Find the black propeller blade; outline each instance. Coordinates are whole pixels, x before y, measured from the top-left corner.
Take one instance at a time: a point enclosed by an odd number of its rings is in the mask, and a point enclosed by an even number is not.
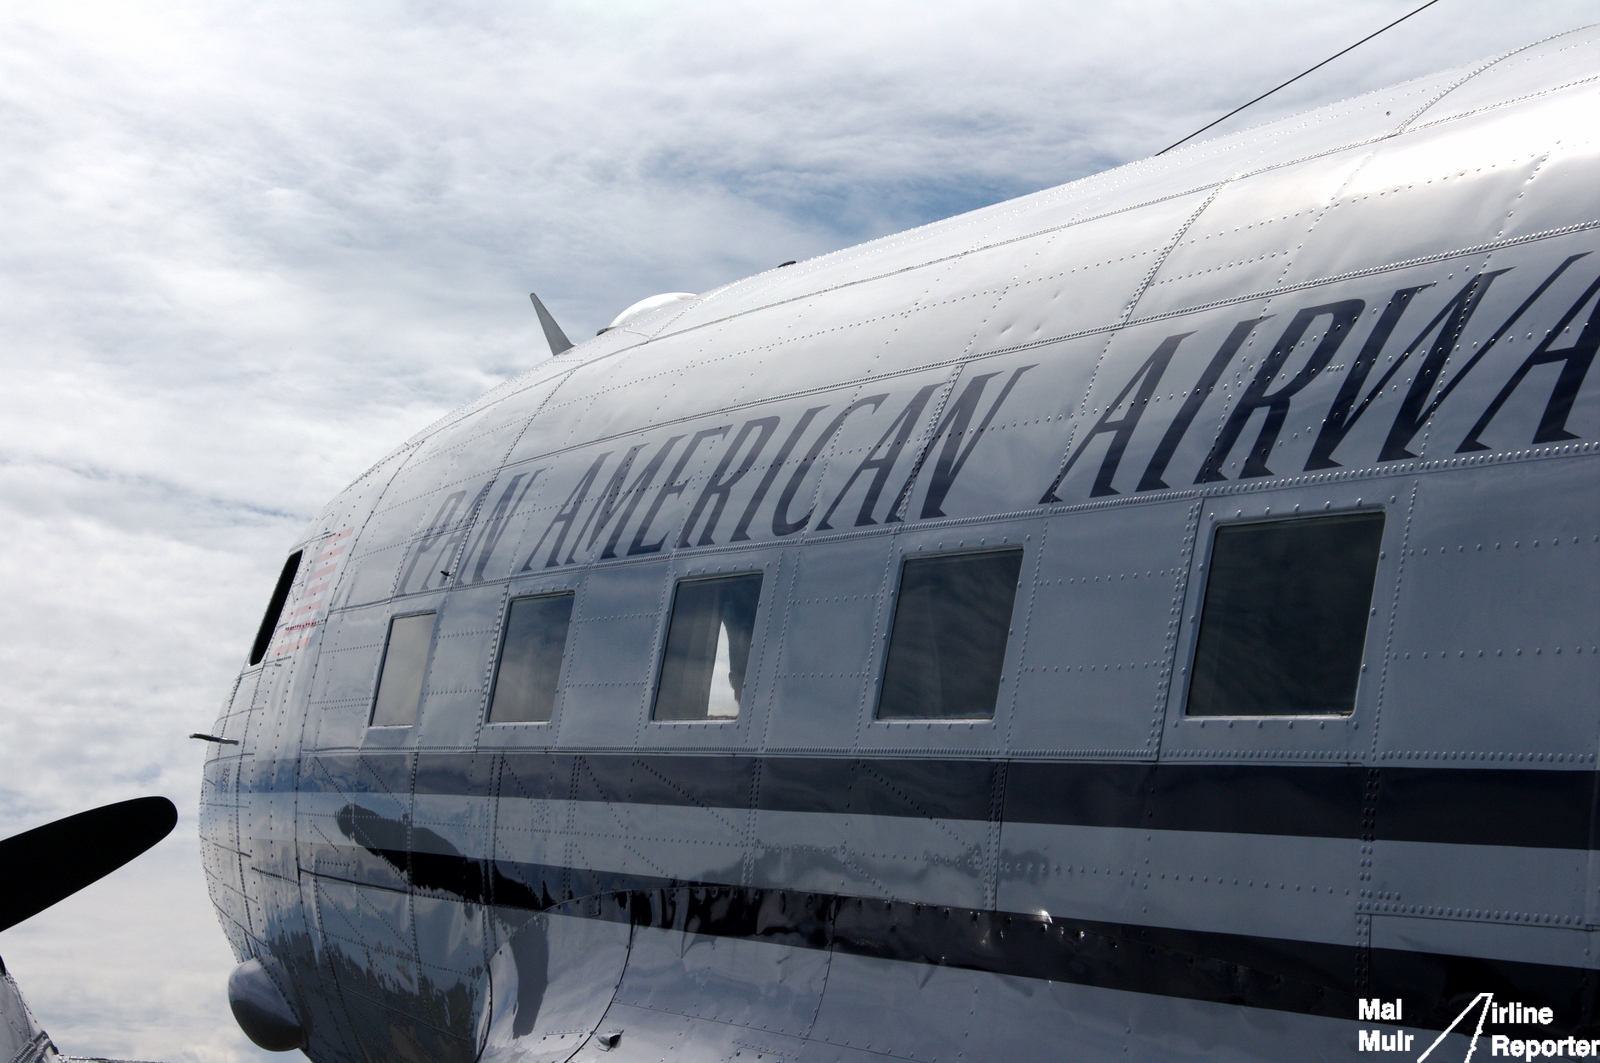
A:
[[[173,803],[164,797],[154,796],[119,802],[69,816],[0,841],[0,932],[30,917],[124,865],[163,839],[175,826],[178,814]]]

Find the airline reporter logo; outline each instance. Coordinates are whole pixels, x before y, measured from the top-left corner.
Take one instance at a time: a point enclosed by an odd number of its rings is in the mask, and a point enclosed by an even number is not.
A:
[[[1485,1026],[1511,1026],[1525,1028],[1511,1033],[1490,1032],[1486,1039],[1490,1056],[1526,1060],[1545,1058],[1579,1058],[1600,1057],[1600,1039],[1572,1038],[1541,1038],[1538,1027],[1551,1025],[1555,1019],[1553,1008],[1532,1006],[1519,1002],[1495,1003],[1492,993],[1480,993],[1467,1006],[1432,1042],[1416,1059],[1423,1063],[1439,1048],[1448,1033],[1457,1032],[1470,1037],[1465,1062],[1470,1063],[1484,1038]],[[1360,1030],[1358,1034],[1358,1051],[1410,1052],[1416,1036],[1404,1031]],[[1388,1001],[1375,998],[1361,998],[1358,1003],[1358,1021],[1398,1023],[1404,1019],[1403,999]]]
[[[1360,1030],[1358,1034],[1358,1050],[1387,1052],[1406,1051],[1411,1049],[1415,1035],[1402,1031],[1387,1033],[1380,1030]],[[1403,1021],[1403,1000],[1384,1001],[1377,998],[1361,998],[1358,1002],[1358,1021],[1397,1023]]]

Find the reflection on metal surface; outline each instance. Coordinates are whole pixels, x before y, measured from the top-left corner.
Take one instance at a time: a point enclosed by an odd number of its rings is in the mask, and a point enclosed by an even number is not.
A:
[[[435,616],[432,612],[394,618],[391,622],[388,641],[385,650],[371,720],[373,726],[410,726],[416,720],[434,627]]]
[[[1589,850],[1589,802],[1600,773],[1577,769],[1434,767],[1389,764],[1380,768],[1333,764],[1122,762],[1021,762],[1004,765],[990,759],[738,756],[729,755],[508,753],[482,759],[509,781],[502,796],[655,806],[1007,823],[1057,824],[1350,839],[1361,836],[1364,791],[1372,780],[1379,782],[1379,818],[1371,831],[1378,840]],[[416,795],[488,799],[489,795],[456,754],[425,754],[418,758]],[[397,849],[409,826],[357,804],[340,803],[337,818],[341,831],[360,844]],[[371,794],[358,779],[348,778],[344,794]],[[307,763],[339,762],[326,754]],[[440,852],[455,851],[441,838]]]
[[[492,1017],[481,1058],[488,1063],[516,1060],[541,1063],[565,1060],[592,1035],[606,1013],[626,965],[631,934],[628,925],[568,915],[559,907],[533,917],[496,951],[489,968],[489,994],[492,999]]]
[[[491,696],[489,723],[546,722],[550,719],[556,696],[563,655],[566,648],[574,595],[567,593],[513,599],[510,604]]]
[[[50,1038],[37,1023],[13,977],[0,959],[0,1057],[11,1063],[52,1063],[59,1058],[58,1052]]]
[[[306,1046],[306,1034],[301,1022],[259,959],[252,958],[238,965],[229,976],[227,989],[229,1005],[238,1024],[255,1045],[269,1051],[288,1051]]]
[[[617,315],[611,323],[598,331],[597,335],[631,324],[661,309],[697,298],[694,293],[674,292],[660,294],[642,299],[630,305]]]
[[[274,956],[316,1063],[778,1059],[970,1061],[1052,1058],[1066,1042],[1083,1059],[1347,1060],[1363,999],[1404,997],[1408,1025],[1439,1030],[1479,993],[1553,1007],[1552,1032],[1600,1034],[1600,992],[1589,937],[1600,921],[1595,610],[1600,393],[1591,370],[1600,348],[1600,30],[1583,30],[1505,56],[1240,133],[680,301],[565,351],[410,440],[333,502],[293,547],[307,552],[270,655],[241,674],[207,749],[201,848],[212,896],[237,957]],[[560,602],[565,632],[524,655],[528,602]],[[1362,529],[1359,543],[1283,546],[1315,528]],[[1229,652],[1213,652],[1212,591],[1234,619]],[[1278,663],[1326,657],[1329,673],[1300,686]],[[1260,717],[1207,715],[1211,708],[1254,689]]]

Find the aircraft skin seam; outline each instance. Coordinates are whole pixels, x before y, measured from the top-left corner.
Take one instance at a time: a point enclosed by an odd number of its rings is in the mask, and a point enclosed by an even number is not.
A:
[[[1237,137],[1240,144],[1258,144],[1275,129],[1288,128],[1288,123],[1297,122],[1292,128],[1300,131],[1312,126],[1313,120],[1327,122],[1361,112],[1363,103],[1384,98],[1402,98],[1409,93],[1422,94],[1430,85],[1436,85],[1453,74],[1471,68],[1469,64],[1415,77],[1395,85],[1376,89],[1305,112],[1282,119],[1266,119],[1254,125],[1199,141],[1188,142],[1173,150],[1171,155],[1152,156],[1123,166],[1128,167],[1142,166],[1157,160],[1190,153],[1203,158],[1214,158],[1235,150],[1234,142]],[[1582,33],[1581,27],[1565,33]],[[1294,161],[1299,161],[1316,156],[1303,156]],[[1571,47],[1582,47],[1581,43]],[[1392,135],[1392,131],[1382,135]]]
[[[745,315],[824,295],[844,288],[881,280],[1036,238],[1051,235],[1073,227],[1192,195],[1236,181],[1258,176],[1343,152],[1378,144],[1412,131],[1412,128],[1399,128],[1286,161],[1273,164],[1148,200],[1096,214],[1082,216],[1054,226],[976,246],[948,255],[873,275],[850,280],[828,287],[743,309],[723,317],[698,323],[678,332],[661,331],[644,338],[640,343],[597,355],[585,365],[642,347],[647,343],[724,323]],[[1419,124],[1415,129],[1430,129],[1515,102],[1505,101],[1458,115],[1448,116],[1431,123]],[[1528,100],[1569,86],[1565,85],[1527,95]],[[714,291],[701,299],[700,304],[723,292],[732,285]],[[1586,78],[1568,84],[1580,84],[1594,79]]]
[[[1159,759],[1169,755],[1165,749],[1166,718],[1169,713],[1174,713],[1173,727],[1181,722],[1181,707],[1174,696],[1185,681],[1173,684],[1173,676],[1179,674],[1178,656],[1182,645],[1180,637],[1184,629],[1183,621],[1191,575],[1195,571],[1194,560],[1204,508],[1205,498],[1199,497],[1192,501],[1186,522],[1179,560],[1174,567],[1174,585],[1164,643],[1160,677],[1157,686],[1156,711],[1153,726],[1157,734],[1153,754]]]
[[[367,509],[365,517],[361,521],[360,526],[354,529],[349,560],[353,560],[366,555],[356,553],[366,529],[379,514],[379,504],[412,458],[420,452],[420,445],[407,444],[402,457],[388,479],[376,486],[377,498]],[[327,601],[331,605],[337,601],[347,575],[355,568],[347,563],[339,572],[334,583],[329,587]],[[398,565],[390,587],[390,597],[394,596],[399,578]]]
[[[1593,31],[1196,149],[1177,166],[1143,165],[704,295],[634,326],[668,342],[599,339],[436,423],[322,510],[290,605],[277,658],[241,675],[223,717],[247,748],[207,763],[207,884],[239,955],[276,950],[310,997],[321,1063],[437,1043],[439,1058],[514,1050],[521,1035],[481,1014],[490,978],[564,972],[573,946],[597,964],[582,1016],[549,1020],[565,1031],[627,1030],[620,1055],[657,1054],[636,1001],[660,1007],[660,1049],[726,1042],[725,1010],[670,1002],[755,971],[749,1026],[807,1024],[824,1057],[854,1035],[844,1014],[883,986],[890,1054],[943,1058],[942,1020],[971,1058],[1020,1058],[1031,1022],[1086,1022],[1082,1048],[1267,1057],[1298,1034],[1351,1035],[1355,1001],[1319,990],[1405,994],[1424,1025],[1473,979],[1549,994],[1566,1024],[1595,1025],[1593,976],[1580,939],[1593,917],[1597,721],[1578,719],[1600,647],[1569,645],[1593,617],[1569,591],[1593,572],[1594,423],[1595,274],[1567,267],[1594,250],[1589,141],[1576,148],[1563,129],[1593,107]],[[1184,717],[1214,520],[1278,521],[1379,504],[1390,514],[1356,660],[1351,716]],[[873,719],[905,558],[977,544],[1020,546],[1030,588],[1012,610],[993,717],[983,721],[891,723]],[[678,580],[730,569],[764,573],[748,697],[731,726],[654,727],[651,704]],[[635,546],[681,524],[697,492],[755,523],[755,539],[691,546],[696,518],[657,555],[582,560],[568,568],[515,570],[542,528],[574,530],[601,465],[689,439],[676,424],[722,443],[685,451],[648,511]],[[512,598],[561,586],[579,598],[551,722],[531,731],[489,727],[496,656]],[[439,616],[414,728],[363,730],[387,616],[433,607]],[[806,405],[835,414],[893,392],[798,464],[771,454]],[[1390,123],[1388,108],[1410,123],[1296,172],[1273,160]],[[770,469],[719,496],[745,420]],[[885,513],[871,464],[899,434],[884,480],[913,472]],[[841,288],[758,318],[747,308],[829,280]],[[770,537],[759,504],[781,467],[786,494]],[[920,273],[866,288],[851,272],[905,275],[942,247],[959,249]],[[1025,488],[1061,451],[1046,501]],[[1015,370],[991,408],[973,385]],[[683,935],[689,929],[774,944],[777,951]],[[995,237],[1058,217],[1030,244]],[[545,1042],[550,1054],[588,1053],[582,1038]],[[1443,453],[1490,395],[1460,454]],[[887,901],[782,891],[801,883]],[[1115,323],[985,350],[1106,317]],[[508,961],[511,934],[548,942]],[[1561,550],[1513,549],[1554,531]],[[1000,908],[1070,913],[1017,922]],[[346,748],[349,762],[290,763]],[[1142,491],[1128,490],[1156,435]],[[1109,932],[1071,916],[1128,919]],[[1153,196],[1182,182],[1207,195]],[[1473,556],[1472,536],[1509,549]],[[349,942],[336,910],[369,940]]]
[[[641,686],[640,703],[635,715],[633,746],[637,749],[653,714],[653,704],[660,680],[660,663],[664,657],[670,622],[669,612],[675,599],[680,551],[675,551],[662,576],[658,579],[659,589],[656,596],[657,608],[651,630],[650,657],[653,666]]]
[[[1413,127],[1406,124],[1373,136],[1253,170],[1239,172],[1232,176],[1149,200],[1097,214],[1074,218],[1067,222],[1025,234],[976,246],[953,254],[866,277],[855,279],[774,302],[747,308],[714,320],[698,323],[680,332],[668,333],[664,329],[646,338],[647,342],[726,322],[747,314],[826,294],[843,288],[883,279],[1038,237],[1052,234],[1073,227],[1217,188],[1232,182],[1269,173],[1318,159],[1387,141],[1417,129],[1430,129],[1523,100],[1537,98],[1576,84],[1585,83],[1595,78],[1584,78],[1512,100],[1503,101],[1457,115],[1453,115]],[[1417,117],[1456,88],[1501,60],[1511,57],[1518,52],[1511,52],[1497,58],[1468,74],[1413,115]],[[643,345],[639,344],[600,356],[604,358]],[[1545,42],[1534,42],[1528,49]],[[918,232],[914,229],[907,234]]]
[[[1413,527],[1417,499],[1421,489],[1420,477],[1411,484],[1400,542],[1399,555],[1394,566],[1393,591],[1390,601],[1372,715],[1369,755],[1376,761],[1379,748],[1384,705],[1388,686],[1389,674],[1395,651],[1395,639],[1403,587],[1407,587],[1407,558]]]
[[[660,326],[650,333],[647,338],[653,338],[663,333],[676,321],[686,314],[692,309],[698,307],[706,301],[707,296],[700,296],[691,300],[684,300],[679,304],[675,304],[662,308],[663,310],[670,309],[671,313],[666,315]]]
[[[1401,270],[1458,257],[1465,257],[1572,234],[1600,227],[1600,219],[1573,224],[1505,240],[1486,243],[1313,279],[1276,289],[1259,291],[1245,295],[1182,308],[1129,322],[1128,327],[1185,316],[1227,306],[1264,300],[1277,296]],[[984,357],[1012,353],[1052,343],[1076,339],[1103,331],[1107,327],[1096,327],[1047,339],[985,352],[976,357]]]
[[[1451,93],[1479,75],[1507,60],[1537,48],[1566,34],[1562,33],[1548,37],[1489,59],[1473,68],[1463,77],[1448,86],[1401,123],[1397,131],[1403,132],[1423,114],[1444,99]]]
[[[1009,779],[1009,762],[1002,760],[995,765],[991,782],[991,797],[984,853],[984,867],[982,877],[984,888],[983,904],[985,909],[998,910],[1000,903],[1000,879],[1004,833],[1004,816],[1005,800]],[[1015,714],[1014,709],[1008,713],[1008,725]]]
[[[867,646],[868,669],[880,664],[887,656],[893,614],[889,613],[890,619],[886,622],[885,615],[890,606],[890,599],[899,597],[895,575],[904,563],[904,546],[898,541],[899,527],[882,526],[880,532],[891,537],[891,548],[885,551],[885,559],[880,569],[877,582],[879,589],[874,605],[872,633]],[[851,748],[858,748],[862,745],[863,731],[868,725],[865,715],[874,711],[873,694],[879,691],[879,684],[870,680],[861,683]]]
[[[914,482],[920,475],[931,449],[929,443],[934,440],[949,400],[955,393],[968,366],[963,363],[950,376],[948,382],[938,393],[930,414],[923,422],[916,439],[915,455],[906,482]],[[909,505],[911,492],[907,492],[892,502],[883,523],[903,521],[905,507]]]
[[[553,356],[529,370],[502,383],[460,409],[450,411],[409,438],[399,451],[418,445],[444,428],[462,421],[513,396],[552,381],[557,381],[552,394],[582,365],[556,366],[552,369],[551,362],[568,356]]]
[[[748,888],[752,885],[755,872],[756,848],[756,839],[758,835],[758,819],[761,807],[760,796],[764,773],[764,762],[758,760],[752,773],[750,807],[744,812],[744,822],[740,830],[739,841],[744,853],[740,866],[740,886]],[[770,719],[770,707],[766,713]]]
[[[1402,914],[1429,919],[1514,927],[1523,926],[1569,930],[1583,925],[1583,917],[1558,910],[1487,905],[1479,907],[1396,903],[1397,893],[1366,888],[1357,890],[1345,889],[1345,895],[1356,894],[1354,913]],[[306,871],[306,877],[342,883],[389,893],[405,893],[426,897],[451,894],[450,887],[377,882],[371,878],[359,879],[342,876],[330,870]],[[641,876],[632,871],[583,868],[582,873],[636,880],[642,878],[673,884],[671,888],[710,890],[745,888],[721,881],[692,881],[663,873],[654,867],[655,876]],[[882,886],[849,857],[845,847],[792,844],[764,847],[789,852],[804,851],[826,853],[857,871],[856,886]],[[1039,914],[1014,908],[996,906],[992,897],[983,902],[985,907],[967,910],[1009,917],[1030,917]],[[919,907],[939,907],[943,902],[896,900],[890,895],[874,898],[858,893],[837,895],[851,901],[877,900]],[[1311,945],[1334,945],[1343,934],[1283,936],[1282,941]],[[457,854],[422,854],[341,847],[347,851],[364,851],[383,856],[386,861],[397,862],[409,856],[424,855],[453,856]],[[1141,873],[1146,879],[1171,877],[1176,882],[1184,877],[1182,870],[1172,871],[1171,857],[1163,857],[1167,871],[1153,870]],[[1115,867],[1076,866],[1069,864],[1066,869],[1067,874],[1111,875]],[[1254,879],[1243,882],[1236,878],[1229,882],[1224,875],[1214,884],[1219,887],[1253,891],[1259,885]],[[874,858],[919,863],[940,859],[900,854],[873,854]],[[966,846],[963,854],[942,858],[947,863],[971,862],[979,846]],[[1136,928],[1193,931],[1197,928],[1140,922],[1127,924]],[[1308,883],[1314,884],[1310,892],[1315,893],[1325,883],[1311,875],[1294,885],[1297,893]],[[563,904],[606,896],[605,890],[557,902]],[[1269,891],[1274,887],[1273,875],[1263,875],[1258,888]],[[751,886],[751,891],[786,892],[781,886]],[[456,862],[473,865],[484,864],[490,859],[466,857]],[[1365,839],[1355,839],[1364,842],[1359,848],[1359,853],[1371,855],[1373,842]],[[488,901],[522,910],[531,910],[513,901]],[[1278,892],[1288,893],[1289,880],[1276,881]],[[1600,970],[1586,963],[1565,965],[1580,970]],[[612,839],[614,835],[585,832],[579,836]],[[525,866],[513,860],[499,861],[506,867]],[[1325,891],[1331,896],[1339,892],[1338,887],[1328,886]],[[1514,959],[1509,956],[1487,956],[1486,959]],[[1234,932],[1208,931],[1232,936]],[[1070,917],[1062,917],[1069,922],[1077,921]],[[1137,879],[1141,872],[1136,871],[1133,877]]]
[[[1595,763],[1596,754],[1579,754],[1553,750],[1511,753],[1501,750],[1455,750],[1397,749],[1378,752],[1377,760],[1415,759],[1505,761],[1540,763]],[[1064,748],[1015,748],[991,755],[1009,760],[1069,760],[1086,763],[1122,762],[1155,763],[1155,758],[1145,747],[1110,749]],[[749,755],[755,752],[774,755],[798,754],[861,755],[865,750],[847,744],[827,745],[774,744],[758,747],[743,745],[709,745],[695,748],[692,753]],[[1368,755],[1362,751],[1273,749],[1269,750],[1231,749],[1224,752],[1235,758],[1321,761],[1335,758],[1346,766],[1368,764]],[[307,755],[389,755],[405,752],[397,749],[331,745],[308,749]],[[958,758],[948,746],[895,746],[893,752],[921,756]],[[491,754],[516,751],[512,749],[464,746],[429,747],[429,752],[460,754]],[[560,748],[558,752],[577,756],[618,754],[619,747],[569,746]],[[1165,750],[1162,757],[1217,757],[1218,750]],[[206,842],[230,853],[239,850],[214,842]],[[542,798],[524,791],[521,796],[531,800]]]
[[[1217,198],[1234,181],[1224,181],[1215,186],[1200,206],[1181,223],[1177,232],[1152,264],[1125,307],[1117,324],[1108,329],[1106,342],[1102,347],[1083,393],[1075,419],[1081,420],[1087,416],[1088,404],[1103,365],[1119,329],[1128,327],[1138,303],[1145,292],[1151,287],[1158,272],[1169,256]],[[1076,423],[1066,446],[1071,447],[1070,438],[1076,435]],[[1073,453],[1069,448],[1065,453]]]
[[[1497,240],[1503,238],[1507,224],[1516,214],[1518,208],[1526,196],[1529,186],[1534,183],[1554,156],[1553,152],[1546,150],[1525,179],[1522,189],[1510,205],[1496,235]],[[1490,264],[1486,260],[1485,267]]]
[[[697,324],[681,332],[657,335],[652,340],[685,334],[689,331],[727,322],[740,316],[819,296],[844,288],[886,279],[912,271],[943,264],[975,254],[1020,242],[1051,235],[1070,228],[1189,196],[1211,189],[1213,193],[1225,185],[1318,159],[1386,142],[1410,130],[1387,132],[1370,138],[1252,171],[1246,171],[1207,184],[1099,214],[1076,218],[1062,224],[883,273],[851,280],[832,287],[745,309],[715,320]],[[1299,285],[1281,290],[1288,291],[1344,279],[1346,274],[1304,281]],[[1416,127],[1420,129],[1436,128],[1479,112],[1475,111],[1445,118]],[[1405,265],[1433,260],[1439,256],[1429,256],[1376,269],[1401,268]],[[1204,304],[1171,312],[1175,314],[1205,309],[1216,304]],[[607,358],[644,346],[640,344],[600,356]],[[1120,323],[1069,335],[1085,335],[1097,330],[1120,328]],[[1527,98],[1537,98],[1555,90],[1547,90],[1532,94]],[[1503,105],[1497,104],[1479,110],[1489,110]],[[1240,301],[1251,296],[1243,296],[1229,301]],[[1573,84],[1579,84],[1595,79],[1587,78]],[[1535,238],[1542,234],[1534,234],[1523,239]],[[1569,230],[1554,230],[1553,235]],[[1449,252],[1444,257],[1464,252]],[[1372,271],[1363,269],[1358,276]],[[1005,351],[1022,348],[1001,348]],[[1045,339],[1034,343],[1052,342]],[[1134,319],[1125,324],[1137,324]]]
[[[1160,504],[1187,497],[1207,498],[1361,479],[1408,477],[1418,472],[1443,472],[1486,464],[1577,458],[1600,450],[1600,440],[1579,444],[1559,444],[1486,454],[1453,455],[1445,458],[1402,460],[1378,466],[1360,466],[1241,481],[1231,481],[1130,493],[1080,502],[1063,502],[975,517],[930,518],[916,523],[918,530],[950,528],[1029,521],[1044,515],[1082,513],[1123,506]],[[837,542],[899,533],[898,525],[881,525],[816,534],[808,528],[785,541],[794,543]],[[745,553],[772,545],[769,540],[694,546],[696,557],[720,553]],[[618,557],[592,562],[596,567],[617,568],[646,566],[660,562],[654,554],[641,557]],[[439,593],[433,588],[386,600],[338,606],[330,610],[330,616],[382,606],[386,602]],[[516,571],[510,575],[475,581],[474,586],[525,580],[529,574]],[[339,699],[363,703],[369,698]],[[658,614],[642,613],[627,616],[652,616]]]
[[[1158,935],[1158,948],[1179,949],[1186,944],[1191,950],[1200,942],[1210,939],[1239,941],[1264,940],[1328,954],[1324,962],[1332,961],[1337,953],[1348,953],[1350,958],[1358,960],[1364,951],[1370,951],[1370,926],[1370,911],[1386,911],[1381,903],[1357,912],[1358,928],[1357,944],[1349,945],[1315,939],[1260,939],[1253,935],[1131,922],[1111,922],[1063,917],[1057,920],[1039,913],[1005,910],[970,909],[957,905],[886,900],[853,894],[823,895],[836,905],[838,914],[851,905],[859,910],[869,905],[883,905],[888,909],[898,908],[910,913],[945,913],[944,918],[952,925],[958,925],[969,918],[975,922],[983,920],[998,927],[1020,921],[1024,927],[1036,926],[1047,933],[1055,922],[1061,924],[1060,932],[1075,932],[1080,939],[1088,929],[1126,944],[1142,939],[1147,942],[1151,933]],[[564,898],[546,907],[530,910],[629,922],[633,933],[645,928],[667,929],[640,921],[634,914],[608,913],[603,906],[606,899],[617,896],[618,890],[600,890]],[[1596,969],[1589,967],[1497,959],[1460,957],[1447,953],[1408,953],[1411,957],[1421,955],[1434,962],[1486,962],[1503,968],[1532,967],[1569,977],[1584,978]],[[739,887],[713,882],[692,882],[670,879],[654,888],[642,885],[625,888],[627,893],[646,892],[685,895],[731,893],[739,891]],[[376,885],[326,875],[316,877],[364,890],[417,895],[436,892],[425,887]],[[1366,986],[1363,973],[1358,965],[1350,990],[1342,990],[1336,986],[1320,987],[1334,992],[1357,993]],[[811,947],[818,951],[835,952],[843,943],[836,932],[826,942]],[[953,961],[945,959],[894,957],[902,962],[941,966]],[[755,893],[797,893],[801,891],[757,887]],[[1273,1003],[1233,1001],[1229,1002],[1251,1007],[1274,1007]],[[728,936],[714,928],[702,927],[699,933],[717,937]],[[615,878],[640,883],[640,876],[620,873]],[[497,906],[522,907],[499,899],[491,902]],[[1039,973],[1029,973],[1022,977],[1044,977]],[[960,959],[954,959],[954,966],[965,966]],[[584,908],[591,908],[595,914],[586,916]],[[1169,992],[1178,987],[1167,986],[1164,991]],[[1162,993],[1164,988],[1155,988],[1153,992]]]
[[[652,424],[647,428],[660,429],[846,388],[860,388],[881,380],[889,380],[951,365],[968,363],[1101,334],[1114,334],[1122,330],[1230,306],[1262,300],[1351,280],[1516,246],[1600,228],[1600,218],[1508,239],[1475,245],[1303,281],[1293,285],[1171,310],[1115,325],[1104,325],[968,355],[933,361],[865,378],[857,378],[773,395]],[[570,452],[637,435],[639,428],[564,446],[524,458],[506,468],[551,459]]]
[[[1222,193],[1238,180],[1234,179],[1217,184],[1201,204],[1187,217],[1180,224],[1177,231],[1165,245],[1157,251],[1157,256],[1127,302],[1114,328],[1123,328],[1131,321],[1137,305],[1172,252]],[[1095,377],[1091,376],[1090,389]]]
[[[1093,215],[1075,218],[1069,221],[1032,232],[999,240],[878,274],[844,281],[831,286],[758,306],[747,308],[714,320],[696,324],[678,332],[663,334],[653,339],[658,340],[725,323],[750,314],[819,297],[842,290],[961,260],[970,256],[1049,236],[1071,228],[1190,196],[1225,185],[1236,178],[1230,177],[1146,201]],[[618,351],[600,357],[604,358],[623,353]]]
[[[787,579],[788,593],[783,596],[782,623],[778,630],[779,642],[773,651],[771,675],[775,678],[784,675],[794,608],[801,600],[795,593],[804,562],[798,554],[785,551],[779,555],[778,566],[779,579]],[[767,684],[760,737],[754,743],[758,749],[766,749],[770,747],[775,706],[777,699],[778,683],[774,681]],[[763,776],[758,768],[753,792],[759,794]],[[731,543],[709,548],[727,553],[732,547]],[[750,829],[755,830],[756,810],[751,808]]]
[[[1397,626],[1402,590],[1406,583],[1406,562],[1409,550],[1417,499],[1422,481],[1419,476],[1411,485],[1401,539],[1400,551],[1395,566],[1394,583],[1373,711],[1371,730],[1371,754],[1375,760],[1378,752],[1382,714],[1394,652],[1395,630]],[[1431,417],[1424,427],[1422,452],[1427,453],[1426,443],[1431,436],[1433,424]],[[1479,269],[1478,276],[1485,275],[1491,263],[1492,252],[1489,252]]]
[[[1020,677],[1027,669],[1030,661],[1028,637],[1038,596],[1039,578],[1049,544],[1050,519],[1039,522],[1038,532],[1039,540],[1032,553],[1032,577],[1028,582],[1028,595],[1026,611],[1021,628],[1018,647],[1015,657],[1017,663],[1016,674],[1012,679],[1006,714],[1006,725],[1002,740],[1002,748],[1010,748],[1014,743],[1016,709],[1021,687]]]
[[[1590,75],[1512,98],[1487,104],[1477,108],[1427,122],[1419,122],[1407,128],[1407,132],[1434,129],[1445,125],[1452,121],[1479,116],[1507,106],[1523,103],[1564,92],[1580,86],[1591,84],[1600,79],[1600,75]]]
[[[506,624],[513,593],[512,584],[508,581],[502,589],[497,606],[494,627],[488,631],[491,649],[480,674],[478,719],[473,732],[471,747],[475,749],[480,745],[485,729],[489,724],[496,673],[503,654],[506,635]],[[555,718],[555,706],[552,704],[551,719]],[[557,697],[561,696],[559,681],[557,687]]]

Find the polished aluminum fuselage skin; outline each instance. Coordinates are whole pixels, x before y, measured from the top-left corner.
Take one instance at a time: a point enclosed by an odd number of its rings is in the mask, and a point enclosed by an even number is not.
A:
[[[1587,371],[1600,335],[1600,32],[1588,30],[732,284],[576,345],[424,430],[357,479],[304,532],[304,560],[264,664],[244,670],[222,712],[205,777],[201,831],[210,891],[238,957],[262,957],[306,1025],[312,1059],[334,1061],[518,1059],[1095,1060],[1352,1058],[1360,1030],[1425,1032],[1412,1057],[1480,993],[1554,1009],[1547,1036],[1600,1035],[1595,785],[1600,733],[1600,381]],[[1380,509],[1386,520],[1354,712],[1345,717],[1186,718],[1186,684],[1214,529],[1227,522]],[[1001,544],[1022,548],[1022,576],[993,719],[882,722],[874,711],[902,560]],[[741,713],[727,722],[654,723],[651,697],[675,580],[759,570],[764,581]],[[489,685],[508,599],[556,589],[577,593],[558,699],[549,724],[487,724]],[[368,727],[390,618],[425,610],[439,618],[416,725]],[[1404,999],[1401,1022],[1356,1021],[1367,998]]]

